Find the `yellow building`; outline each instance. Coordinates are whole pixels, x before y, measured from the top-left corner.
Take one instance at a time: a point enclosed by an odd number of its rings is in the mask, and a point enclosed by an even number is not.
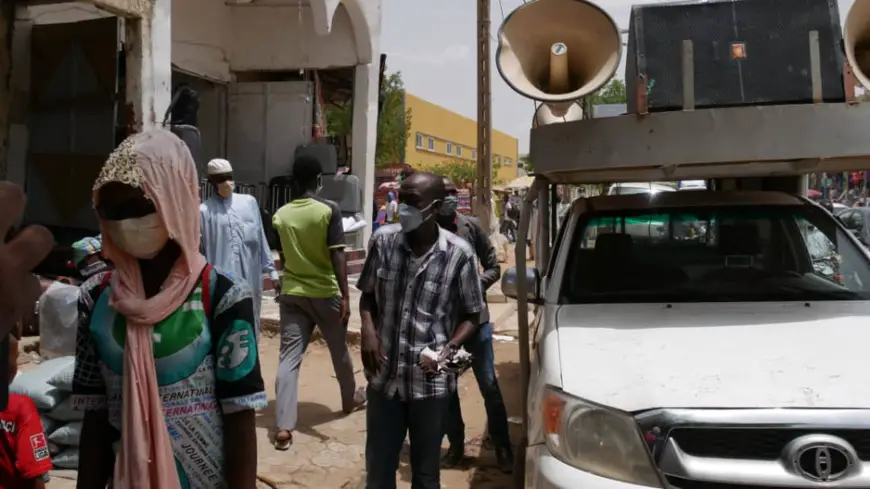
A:
[[[410,94],[406,93],[404,106],[411,110],[411,126],[405,152],[405,162],[414,168],[423,170],[451,159],[460,159],[472,164],[477,160],[477,125],[476,121]],[[494,183],[508,183],[519,176],[518,163],[518,139],[505,133],[493,129],[492,136]]]

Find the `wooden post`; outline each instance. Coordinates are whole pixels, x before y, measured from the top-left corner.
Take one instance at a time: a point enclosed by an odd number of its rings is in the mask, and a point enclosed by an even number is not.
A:
[[[694,65],[693,42],[690,40],[683,40],[682,61],[683,106],[683,111],[695,110],[695,93],[694,70]]]
[[[813,29],[809,34],[810,62],[813,103],[818,104],[823,103],[823,93],[820,55],[820,49],[819,32]]]
[[[492,130],[491,109],[490,28],[490,0],[478,0],[478,30],[477,35],[478,53],[478,115],[477,120],[478,128],[476,189],[475,196],[476,202],[475,213],[488,233],[491,225],[490,219],[492,214],[491,188],[492,184],[492,159],[491,136]]]
[[[15,2],[3,1],[0,4],[0,179],[5,180],[7,172],[8,142],[11,108],[12,104],[11,89],[12,61],[12,49],[13,29],[15,18]]]

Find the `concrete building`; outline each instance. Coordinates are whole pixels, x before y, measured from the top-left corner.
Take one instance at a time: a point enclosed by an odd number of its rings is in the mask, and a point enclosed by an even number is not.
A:
[[[107,155],[127,133],[161,125],[176,86],[186,83],[200,95],[198,123],[202,144],[200,160],[221,156],[232,160],[238,182],[268,198],[267,186],[274,177],[288,174],[296,147],[314,142],[317,108],[331,101],[351,100],[353,104],[353,173],[363,188],[360,212],[371,215],[379,76],[381,0],[92,0],[76,2],[1,0],[0,4],[0,177],[26,186],[29,198],[25,221],[48,225],[62,243],[65,235],[89,233],[97,224],[90,208],[91,183]]]
[[[476,121],[410,94],[405,95],[405,106],[411,110],[411,130],[406,144],[405,162],[413,167],[421,169],[429,168],[450,159],[466,161],[472,165],[477,159],[477,125]],[[506,183],[520,176],[518,165],[518,138],[494,129],[492,133],[493,149],[493,168],[499,168],[493,178],[495,183]]]

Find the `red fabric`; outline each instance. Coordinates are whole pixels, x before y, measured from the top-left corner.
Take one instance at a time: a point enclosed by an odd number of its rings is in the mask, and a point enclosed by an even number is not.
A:
[[[22,395],[10,393],[8,406],[5,411],[0,412],[0,436],[5,436],[8,443],[0,443],[0,489],[25,489],[29,487],[24,481],[41,476],[51,470],[52,464],[45,434],[36,407],[31,399]],[[7,446],[15,451],[14,455],[10,456]]]
[[[201,285],[202,295],[203,310],[207,318],[210,317],[211,306],[210,302],[211,298],[210,283],[210,274],[213,267],[209,264],[207,264],[202,271]]]

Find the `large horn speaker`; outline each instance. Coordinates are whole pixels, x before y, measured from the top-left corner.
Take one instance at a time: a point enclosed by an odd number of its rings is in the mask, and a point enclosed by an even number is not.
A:
[[[575,101],[598,90],[612,78],[620,62],[622,43],[618,27],[610,16],[597,5],[581,0],[535,0],[524,4],[512,12],[504,21],[499,32],[499,44],[496,55],[496,65],[502,77],[511,88],[523,96],[542,102],[535,115],[535,125],[582,118],[582,110]]]
[[[870,89],[870,0],[855,0],[845,20],[843,36],[846,54],[848,60],[858,81],[865,89]]]
[[[575,101],[570,103],[565,111],[565,107],[562,103],[557,106],[553,106],[545,104],[540,104],[535,111],[532,122],[532,128],[557,123],[579,120],[583,118],[583,110],[581,104]],[[553,108],[558,109],[558,114]]]

